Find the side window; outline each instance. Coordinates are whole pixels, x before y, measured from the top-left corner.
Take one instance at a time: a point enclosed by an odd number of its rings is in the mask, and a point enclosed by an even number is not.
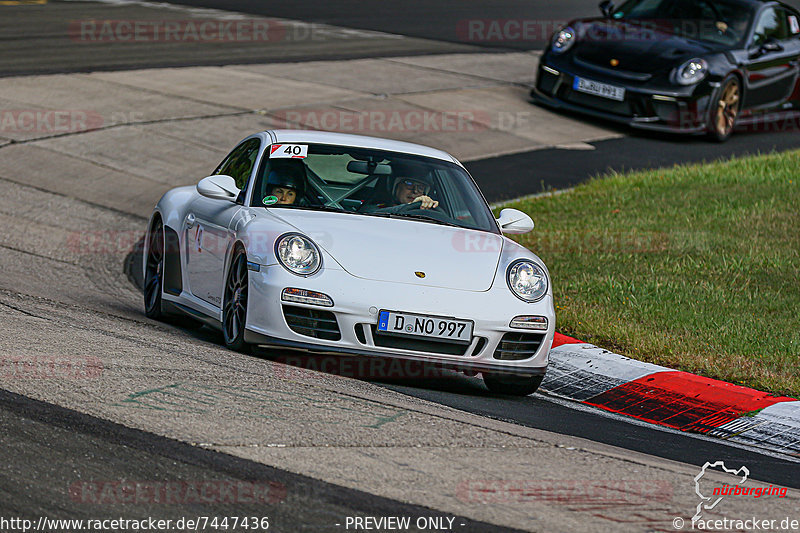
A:
[[[251,139],[238,145],[219,166],[214,173],[219,174],[228,175],[234,178],[239,189],[244,189],[251,174],[259,151],[260,143],[260,139]]]
[[[788,26],[789,36],[796,38],[800,32],[800,18],[798,18],[798,14],[795,12],[787,10],[785,13],[787,18]]]
[[[770,39],[783,40],[788,38],[789,34],[787,26],[786,14],[783,10],[779,10],[773,7],[770,7],[763,11],[760,15],[754,31],[753,42],[754,45],[761,45]]]

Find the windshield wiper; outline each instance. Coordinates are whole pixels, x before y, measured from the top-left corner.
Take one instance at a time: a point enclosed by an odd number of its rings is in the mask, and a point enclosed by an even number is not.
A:
[[[454,227],[463,228],[463,227],[459,225],[454,223],[441,220],[428,215],[422,214],[414,214],[392,213],[391,216],[394,217],[405,218],[409,218],[421,220],[432,223]]]
[[[364,215],[369,216],[375,216],[385,218],[408,218],[420,220],[426,222],[465,229],[465,227],[451,222],[443,221],[427,215],[421,214],[410,214],[383,212],[378,211],[370,212],[349,211],[329,206],[316,205],[310,206],[283,205],[278,207],[293,209],[325,211],[330,212]],[[270,207],[276,207],[277,205],[269,206]]]

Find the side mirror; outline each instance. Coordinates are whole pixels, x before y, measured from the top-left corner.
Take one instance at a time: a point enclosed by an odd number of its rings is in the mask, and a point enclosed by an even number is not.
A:
[[[500,228],[503,233],[512,234],[523,234],[532,231],[534,227],[534,223],[530,216],[523,212],[515,209],[508,208],[502,210],[500,213],[500,217],[497,221]]]
[[[610,18],[613,12],[615,7],[614,3],[610,0],[604,0],[598,5],[605,18]]]
[[[775,52],[779,52],[784,50],[783,46],[775,40],[770,39],[762,44],[761,49],[763,53]]]
[[[779,52],[784,50],[783,46],[777,41],[774,39],[769,39],[760,45],[756,45],[749,49],[749,55],[750,59],[758,58],[768,53]]]
[[[226,175],[212,175],[201,180],[196,186],[198,193],[205,197],[214,199],[225,200],[235,202],[240,192],[233,177]]]

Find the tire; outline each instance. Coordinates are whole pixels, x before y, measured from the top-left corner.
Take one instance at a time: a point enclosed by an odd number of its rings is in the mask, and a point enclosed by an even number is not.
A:
[[[249,284],[246,253],[240,247],[234,253],[225,284],[223,303],[222,326],[225,345],[232,350],[246,353],[250,351],[250,345],[244,340],[247,311],[247,305]]]
[[[159,218],[153,226],[149,239],[148,254],[144,275],[144,299],[145,315],[150,318],[188,329],[197,329],[203,326],[202,322],[188,316],[166,313],[162,301],[163,282],[165,275],[165,244],[163,224]]]
[[[162,296],[164,273],[164,230],[162,221],[158,218],[153,226],[149,235],[148,252],[144,275],[144,299],[145,315],[149,318],[161,321],[166,320],[162,308]]]
[[[720,90],[710,112],[709,116],[708,135],[711,140],[718,142],[723,142],[727,140],[733,132],[735,125],[741,106],[741,84],[736,76],[730,75],[723,80],[720,86]]]
[[[485,384],[490,391],[494,393],[512,396],[527,396],[536,392],[543,380],[544,376],[522,376],[503,374],[483,373],[483,379]]]

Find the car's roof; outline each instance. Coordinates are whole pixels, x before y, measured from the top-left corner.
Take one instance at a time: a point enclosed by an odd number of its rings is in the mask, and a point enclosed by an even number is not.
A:
[[[374,137],[331,132],[327,132],[311,130],[269,130],[264,132],[272,137],[276,143],[293,143],[326,144],[340,145],[405,153],[427,157],[458,163],[454,157],[444,151],[417,144]]]

